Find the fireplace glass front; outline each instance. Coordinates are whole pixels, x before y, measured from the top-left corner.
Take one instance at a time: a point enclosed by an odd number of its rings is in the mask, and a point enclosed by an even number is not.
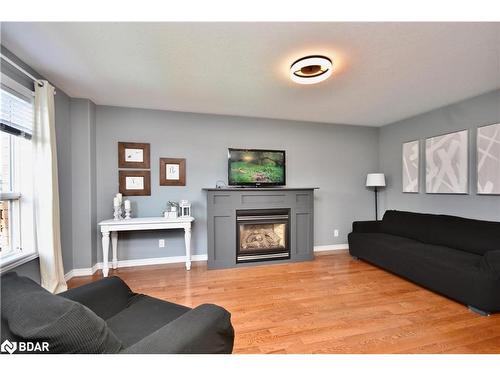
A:
[[[237,249],[237,262],[244,262],[283,259],[287,259],[290,257],[289,234],[289,209],[266,209],[262,210],[237,210],[237,241],[236,245]]]

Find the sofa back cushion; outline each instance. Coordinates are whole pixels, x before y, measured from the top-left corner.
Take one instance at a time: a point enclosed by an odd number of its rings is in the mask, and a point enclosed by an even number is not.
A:
[[[384,215],[381,225],[382,232],[402,237],[408,238],[427,243],[429,240],[430,220],[433,215],[402,211],[392,210],[387,210]]]
[[[430,242],[437,245],[445,246],[480,255],[484,255],[488,251],[500,249],[500,222],[494,222],[470,219],[460,217],[444,215],[433,215],[432,224],[430,227]]]
[[[500,249],[500,222],[493,222],[470,219],[454,216],[445,215],[425,214],[402,211],[388,210],[384,215],[381,226],[381,230],[385,233],[413,239],[421,242],[448,247],[480,255],[492,250]]]
[[[35,342],[49,342],[49,353],[118,353],[122,348],[122,344],[107,326],[106,322],[85,306],[57,295],[52,294],[30,279],[25,277],[20,277],[15,273],[9,273],[1,277],[1,304],[2,326],[8,326],[8,334],[20,341]]]

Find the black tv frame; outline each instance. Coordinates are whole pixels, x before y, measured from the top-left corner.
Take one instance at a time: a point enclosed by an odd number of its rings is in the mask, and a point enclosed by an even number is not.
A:
[[[237,187],[269,187],[286,186],[286,151],[284,150],[255,149],[235,148],[228,148],[228,186]],[[230,178],[231,162],[230,164],[231,156],[231,151],[256,152],[278,152],[283,154],[284,164],[283,179],[283,183],[263,182],[249,183],[234,185],[230,183]]]

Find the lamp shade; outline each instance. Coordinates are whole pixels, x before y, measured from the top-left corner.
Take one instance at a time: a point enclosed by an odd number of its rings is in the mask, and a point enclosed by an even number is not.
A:
[[[367,175],[366,182],[366,186],[369,187],[384,187],[386,186],[385,179],[385,175],[382,173],[371,173]]]

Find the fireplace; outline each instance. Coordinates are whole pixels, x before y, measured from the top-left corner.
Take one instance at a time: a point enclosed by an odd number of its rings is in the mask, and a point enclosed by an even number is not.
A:
[[[253,209],[249,210],[236,210],[236,262],[241,263],[257,261],[284,259],[290,259],[290,214],[289,209]]]

